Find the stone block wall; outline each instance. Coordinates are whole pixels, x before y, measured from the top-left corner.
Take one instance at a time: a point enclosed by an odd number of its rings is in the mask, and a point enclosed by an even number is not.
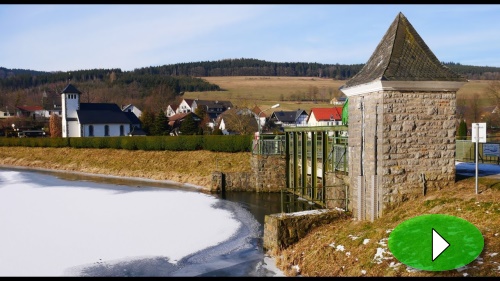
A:
[[[330,223],[340,218],[346,217],[346,213],[344,211],[336,209],[323,209],[321,210],[315,210],[290,213],[283,213],[267,215],[265,217],[263,240],[263,247],[266,252],[280,251],[295,243],[308,234],[313,228]]]
[[[211,192],[232,191],[267,192],[280,192],[283,187],[284,189],[286,182],[285,173],[286,165],[284,156],[274,156],[252,155],[250,160],[252,171],[250,172],[231,172],[227,173],[216,171],[212,173],[212,179]]]
[[[282,188],[286,188],[286,161],[285,156],[275,155],[252,155],[251,159],[251,163],[252,171],[255,181],[255,191],[260,192],[280,192]]]
[[[456,96],[456,92],[421,92],[382,91],[350,97],[349,106],[349,172],[353,214],[360,219],[379,217],[388,206],[418,197],[428,189],[437,189],[454,184],[455,172]]]

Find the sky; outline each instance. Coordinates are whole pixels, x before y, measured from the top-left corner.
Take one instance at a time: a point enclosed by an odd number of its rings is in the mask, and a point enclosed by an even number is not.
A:
[[[118,186],[79,181],[67,181],[43,174],[13,170],[0,170],[0,276],[121,276],[127,273],[132,276],[197,276],[211,270],[232,267],[233,273],[240,264],[253,265],[247,260],[258,260],[250,249],[256,247],[248,242],[257,236],[259,225],[249,213],[234,203],[199,192],[163,188]],[[268,256],[260,266],[272,271],[272,277],[281,275]],[[238,258],[247,256],[243,261]],[[256,267],[260,264],[252,263]]]
[[[162,4],[158,5],[92,4],[51,5],[47,4],[0,4],[0,43],[0,67],[11,69],[28,69],[40,71],[64,71],[119,68],[123,71],[131,71],[137,68],[183,63],[245,58],[263,60],[271,62],[299,62],[329,64],[365,64],[399,12],[403,13],[438,59],[443,62],[452,62],[464,65],[500,67],[500,5],[444,4],[294,4]]]

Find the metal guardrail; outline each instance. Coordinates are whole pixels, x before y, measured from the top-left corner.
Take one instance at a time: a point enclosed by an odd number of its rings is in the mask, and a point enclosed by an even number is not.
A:
[[[500,143],[492,142],[485,143],[478,143],[478,162],[482,163],[499,164],[500,166],[500,157],[495,155],[495,154],[499,155],[500,151]],[[456,140],[455,159],[456,161],[465,162],[475,162],[475,154],[476,144],[470,140]]]
[[[259,155],[285,155],[285,135],[268,135],[262,134],[258,139],[254,139],[252,145],[252,153]]]

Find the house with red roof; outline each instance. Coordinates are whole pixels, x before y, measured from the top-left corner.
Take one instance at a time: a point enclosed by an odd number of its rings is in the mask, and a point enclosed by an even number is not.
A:
[[[342,125],[342,106],[334,106],[336,107],[320,108],[311,108],[309,116],[307,120],[307,126],[329,126]]]
[[[16,116],[21,117],[30,117],[34,119],[44,117],[44,111],[43,107],[39,106],[17,106],[16,109]]]

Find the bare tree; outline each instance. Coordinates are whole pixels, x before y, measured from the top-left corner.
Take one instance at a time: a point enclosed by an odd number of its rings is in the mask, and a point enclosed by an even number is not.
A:
[[[254,133],[258,130],[258,126],[256,118],[254,116],[248,108],[239,108],[237,109],[229,109],[224,112],[224,119],[225,125],[227,130],[238,134],[245,135],[249,135]]]
[[[495,99],[496,103],[496,105],[500,107],[500,81],[497,80],[495,81],[490,82],[486,90],[489,96],[490,96]]]
[[[153,89],[152,93],[146,98],[144,103],[145,107],[150,109],[155,112],[157,112],[160,110],[165,111],[170,103],[175,99],[175,94],[173,90],[169,86],[165,84],[161,84]]]
[[[476,93],[474,93],[472,97],[472,99],[470,103],[470,107],[473,119],[473,122],[471,123],[475,123],[480,121],[480,116],[481,114],[479,106],[479,95]]]
[[[49,128],[50,136],[54,138],[57,137],[62,137],[62,118],[54,113],[52,113],[49,118]]]

